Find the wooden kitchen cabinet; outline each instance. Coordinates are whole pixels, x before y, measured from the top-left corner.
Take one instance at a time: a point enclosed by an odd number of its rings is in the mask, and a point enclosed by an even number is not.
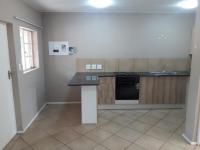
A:
[[[99,85],[97,87],[98,103],[99,104],[105,105],[108,104],[115,104],[115,77],[100,77]]]
[[[180,77],[141,77],[140,80],[140,98],[139,103],[142,104],[184,104],[185,102],[186,93],[186,89],[188,77],[182,77],[178,76]]]

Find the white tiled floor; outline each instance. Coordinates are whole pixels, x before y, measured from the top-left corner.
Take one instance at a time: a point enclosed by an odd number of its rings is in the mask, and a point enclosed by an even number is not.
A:
[[[38,117],[29,129],[23,134],[16,136],[13,141],[4,150],[199,150],[199,147],[191,146],[183,139],[181,135],[184,130],[185,111],[181,109],[143,110],[98,110],[98,125],[81,125],[80,120],[80,105],[76,104],[77,105],[48,105]]]

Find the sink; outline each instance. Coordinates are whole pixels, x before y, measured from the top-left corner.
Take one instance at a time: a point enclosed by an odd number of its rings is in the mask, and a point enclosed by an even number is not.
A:
[[[150,72],[150,74],[161,75],[177,75],[178,72],[162,72],[156,71],[154,72]]]

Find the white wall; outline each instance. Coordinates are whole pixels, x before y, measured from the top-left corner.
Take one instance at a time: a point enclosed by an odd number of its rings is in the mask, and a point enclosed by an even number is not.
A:
[[[111,57],[128,57],[132,56],[139,57],[186,57],[188,54],[190,43],[194,18],[194,14],[187,14],[177,15],[169,14],[158,15],[132,14],[128,13],[120,14],[121,13],[113,14],[96,14],[82,13],[84,14],[76,13],[48,13],[44,15],[45,33],[46,33],[45,37],[49,40],[69,40],[70,44],[78,48],[78,52],[77,57],[81,57],[92,58],[96,57],[100,58]],[[165,35],[168,39],[158,39],[161,35]]]
[[[184,58],[188,56],[190,47],[193,24],[194,24],[194,14],[143,14],[121,13],[44,13],[43,17],[45,26],[44,33],[45,60],[46,66],[46,83],[48,101],[75,101],[80,100],[80,89],[68,87],[67,84],[74,74],[76,70],[75,65],[75,61],[77,57],[86,58],[166,58]],[[59,41],[68,40],[71,46],[77,47],[78,53],[74,56],[48,56],[48,41],[52,40]]]

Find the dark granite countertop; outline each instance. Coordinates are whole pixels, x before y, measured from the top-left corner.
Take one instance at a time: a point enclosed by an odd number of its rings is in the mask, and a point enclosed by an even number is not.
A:
[[[190,76],[190,72],[184,71],[178,71],[176,72],[77,72],[72,79],[68,84],[68,86],[94,86],[99,84],[99,77],[114,77],[118,75],[137,75],[145,77],[153,77],[170,76]]]

